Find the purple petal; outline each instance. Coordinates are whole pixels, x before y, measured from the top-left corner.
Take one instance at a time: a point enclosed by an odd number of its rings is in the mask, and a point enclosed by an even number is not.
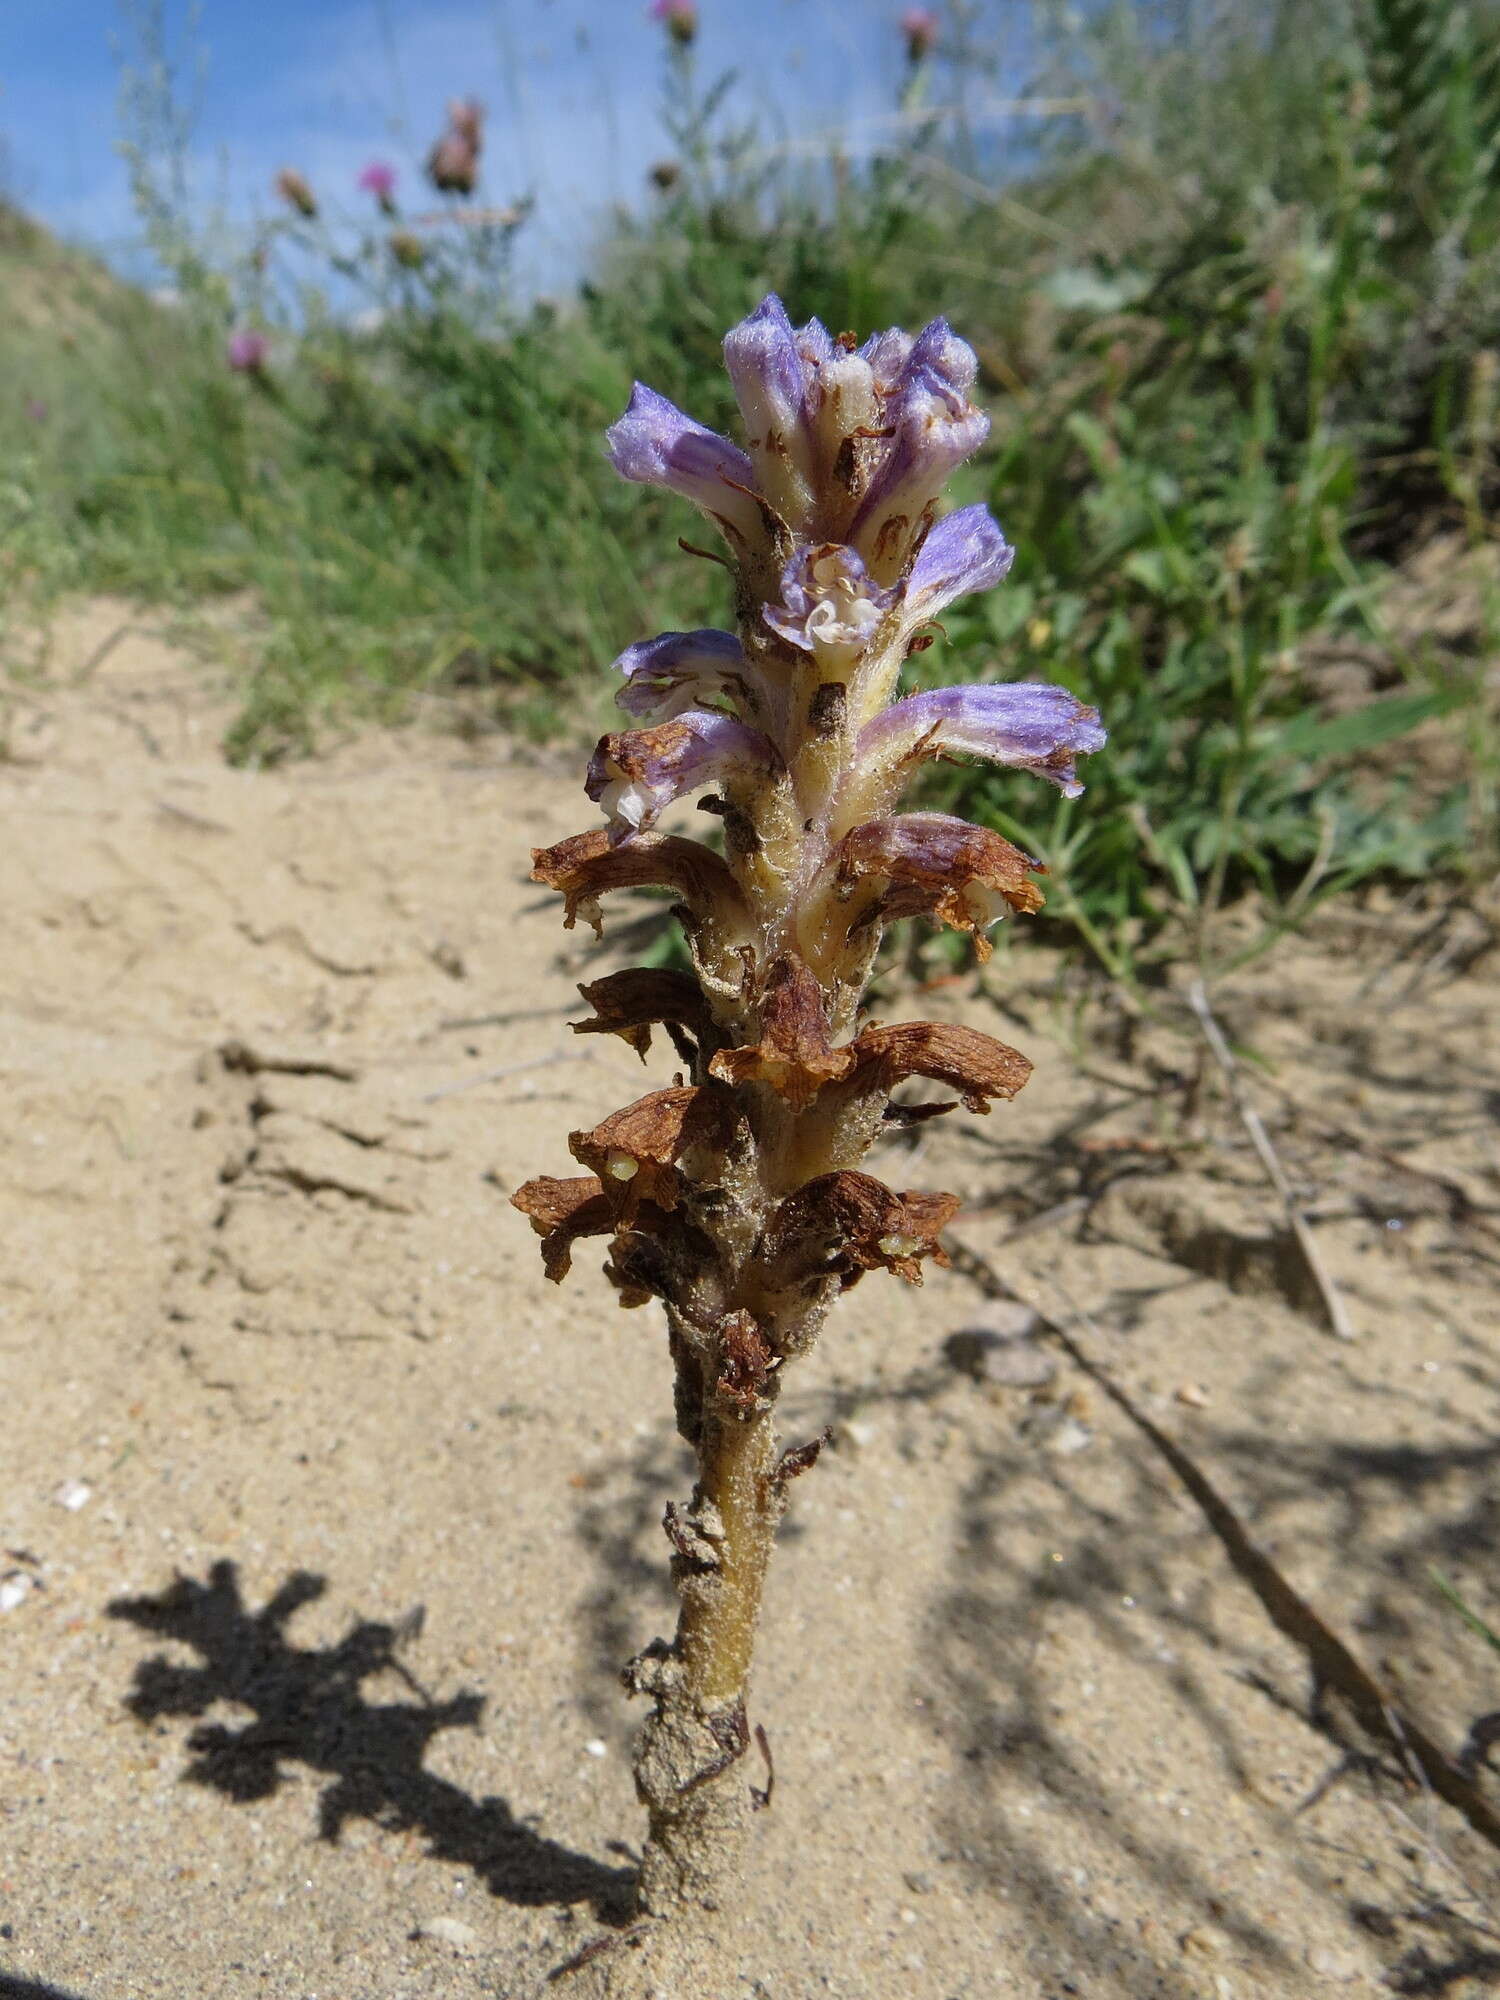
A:
[[[887,420],[896,433],[855,515],[848,538],[861,548],[879,575],[897,575],[924,511],[957,466],[979,449],[991,428],[987,415],[967,402],[952,380],[929,365],[906,370],[896,392],[888,399]]]
[[[898,594],[897,589],[880,587],[869,576],[861,557],[852,549],[835,544],[825,544],[796,554],[782,571],[782,604],[765,606],[763,620],[785,640],[803,650],[847,648],[862,649],[869,643]]]
[[[687,790],[758,771],[768,772],[779,767],[780,759],[770,740],[757,730],[718,712],[693,710],[652,728],[609,734],[602,738],[590,763],[586,783],[587,795],[602,806],[611,823],[611,839],[618,842],[650,827],[666,805]]]
[[[911,381],[928,372],[945,386],[960,404],[966,404],[977,380],[978,364],[974,350],[953,332],[946,319],[940,317],[929,323],[913,343],[905,372]]]
[[[999,526],[984,506],[978,504],[959,509],[939,521],[926,536],[907,581],[907,607],[925,617],[933,617],[962,595],[998,584],[1010,570],[1014,555]]]
[[[752,537],[761,533],[761,508],[755,494],[755,471],[748,456],[728,440],[693,421],[665,397],[636,382],[625,414],[605,432],[613,468],[628,481],[663,486]]]
[[[895,388],[910,358],[915,343],[913,337],[897,327],[870,337],[858,351],[860,357],[869,364],[880,392],[887,395]]]
[[[1063,688],[1037,683],[959,685],[910,696],[881,713],[860,733],[855,756],[867,766],[897,771],[902,765],[946,752],[967,753],[1046,777],[1071,798],[1083,791],[1075,776],[1074,757],[1100,749],[1106,740],[1097,713]]]
[[[616,696],[617,705],[641,721],[667,721],[716,697],[743,695],[748,667],[738,636],[711,628],[685,632],[670,632],[629,646],[614,663],[627,680]]]
[[[802,327],[795,330],[795,339],[801,359],[808,371],[815,371],[832,358],[837,351],[836,343],[821,322],[815,317],[808,320]]]
[[[762,489],[792,526],[802,526],[812,501],[812,441],[808,418],[809,387],[814,373],[804,360],[797,336],[779,298],[770,294],[747,318],[729,332],[724,341],[725,359]]]
[[[807,378],[795,333],[781,300],[772,293],[726,336],[723,345],[726,366],[749,434],[759,436],[767,413],[773,413],[781,428],[801,423]]]

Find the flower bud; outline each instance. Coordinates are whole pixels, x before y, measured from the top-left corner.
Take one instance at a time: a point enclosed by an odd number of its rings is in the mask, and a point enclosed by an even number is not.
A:
[[[283,168],[276,174],[273,186],[279,197],[302,216],[309,220],[315,219],[318,213],[318,204],[310,185],[301,172],[292,168]]]

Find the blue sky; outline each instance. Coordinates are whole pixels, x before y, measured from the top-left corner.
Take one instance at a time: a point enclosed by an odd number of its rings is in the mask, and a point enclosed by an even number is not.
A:
[[[195,199],[205,206],[219,198],[233,217],[271,206],[269,183],[278,166],[298,165],[325,196],[358,207],[352,179],[372,155],[392,159],[415,195],[417,170],[452,95],[477,95],[490,110],[483,193],[494,202],[534,191],[539,203],[524,244],[533,283],[558,283],[582,267],[595,218],[614,201],[640,202],[646,167],[668,149],[657,118],[664,33],[647,20],[643,0],[198,0],[195,26],[186,0],[162,0],[167,40],[197,111],[191,151]],[[140,6],[130,0],[2,0],[0,29],[0,187],[54,228],[129,265],[139,236],[118,149],[120,63],[140,63]],[[756,120],[766,142],[813,146],[843,131],[858,151],[889,119],[902,71],[899,0],[701,0],[700,75],[739,69],[734,106]]]

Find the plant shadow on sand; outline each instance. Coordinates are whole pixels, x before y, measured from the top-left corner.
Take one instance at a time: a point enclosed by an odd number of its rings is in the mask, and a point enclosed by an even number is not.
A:
[[[240,1803],[266,1798],[280,1786],[290,1762],[330,1776],[319,1805],[319,1835],[335,1843],[349,1819],[365,1818],[390,1831],[416,1831],[427,1840],[430,1857],[471,1867],[494,1895],[520,1906],[589,1903],[601,1921],[620,1921],[626,1912],[634,1871],[606,1866],[543,1836],[494,1795],[478,1799],[423,1766],[430,1742],[443,1730],[478,1727],[485,1697],[471,1690],[435,1701],[399,1660],[399,1648],[420,1629],[420,1613],[399,1626],[360,1620],[333,1646],[298,1648],[285,1632],[293,1613],[325,1594],[325,1578],[294,1571],[258,1612],[245,1604],[235,1563],[220,1559],[203,1582],[182,1575],[158,1596],[115,1600],[108,1614],[198,1652],[201,1663],[183,1666],[160,1654],[139,1663],[126,1706],[140,1720],[203,1716],[222,1701],[251,1709],[255,1718],[237,1728],[205,1722],[187,1740],[194,1757],[183,1776]],[[361,1685],[380,1673],[399,1677],[413,1698],[385,1703],[367,1702]]]
[[[0,1972],[0,2000],[83,2000],[80,1996],[50,1985],[14,1978]]]
[[[1467,1836],[1456,1817],[1419,1827],[1432,1806],[1400,1763],[1309,1675],[1287,1684],[1287,1655],[1267,1621],[1262,1645],[1222,1626],[1228,1565],[1153,1453],[1136,1438],[1123,1444],[1126,1482],[1102,1500],[1089,1473],[1025,1453],[981,1458],[962,1501],[953,1571],[931,1614],[934,1725],[959,1753],[964,1776],[942,1814],[941,1837],[1035,1937],[1035,1971],[1053,1976],[1087,1965],[1089,1993],[1120,2000],[1148,1990],[1163,2000],[1196,2000],[1205,1982],[1169,1931],[1211,1921],[1240,1971],[1280,1992],[1306,1990],[1303,1930],[1313,1898],[1326,1910],[1318,1930],[1341,1953],[1378,1939],[1385,1986],[1397,1993],[1446,1995],[1500,1968],[1490,1909],[1473,1893],[1475,1846],[1462,1873],[1439,1865],[1451,1836]],[[1261,1421],[1197,1434],[1203,1462],[1253,1498],[1257,1535],[1291,1547],[1314,1511],[1323,1535],[1365,1579],[1353,1632],[1420,1642],[1398,1584],[1489,1545],[1495,1526],[1494,1473],[1500,1450],[1490,1439],[1425,1453],[1346,1437],[1278,1439],[1269,1408]],[[1062,1683],[1046,1657],[1059,1622],[1078,1632],[1080,1614],[1111,1677],[1162,1711],[1154,1783],[1125,1767],[1116,1783],[1092,1731],[1073,1722],[1088,1693]],[[1173,1787],[1176,1760],[1213,1764],[1218,1796],[1251,1813],[1246,1838],[1276,1852],[1310,1898],[1300,1917],[1253,1888],[1254,1869],[1225,1867],[1226,1846],[1150,1809],[1156,1783]],[[1251,1722],[1266,1702],[1327,1743],[1326,1773],[1300,1798],[1272,1799]],[[1061,1829],[1070,1823],[1106,1844],[1103,1910],[1081,1872],[1055,1865]],[[1352,1777],[1369,1806],[1347,1806],[1337,1832],[1321,1833],[1312,1809]],[[1493,1704],[1493,1687],[1458,1683],[1451,1690],[1470,1715]],[[1111,1900],[1159,1918],[1137,1934],[1117,1920]]]

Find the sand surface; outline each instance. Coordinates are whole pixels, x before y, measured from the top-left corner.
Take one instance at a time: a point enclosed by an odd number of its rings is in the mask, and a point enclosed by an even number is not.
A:
[[[628,923],[596,947],[526,880],[526,849],[589,823],[577,783],[494,739],[375,733],[319,761],[252,775],[218,754],[229,706],[200,666],[116,606],[90,604],[61,622],[47,679],[12,691],[0,785],[0,1062],[7,1112],[0,1124],[0,1995],[93,2000],[413,2000],[530,1995],[618,1911],[639,1831],[618,1665],[669,1621],[662,1505],[687,1491],[658,1310],[620,1313],[589,1255],[554,1289],[506,1193],[531,1173],[569,1171],[564,1136],[667,1077],[670,1058],[569,1034],[577,981],[621,960]],[[1345,1993],[1479,1994],[1500,1980],[1500,1856],[1316,1690],[1153,1449],[1064,1358],[1029,1340],[998,1351],[992,1379],[953,1366],[948,1337],[1004,1318],[956,1271],[914,1291],[878,1274],[853,1291],[783,1403],[791,1439],[832,1423],[835,1446],[798,1486],[771,1586],[752,1716],[768,1728],[777,1780],[742,1889],[706,1958],[676,1978],[622,1946],[610,1977],[672,2000],[1224,1999]],[[1359,1335],[1329,1335],[1248,1143],[1191,1038],[1068,1013],[1045,948],[1004,959],[1005,1014],[968,983],[882,1002],[883,1016],[960,1015],[1018,1042],[1039,1068],[1015,1106],[920,1128],[877,1166],[899,1185],[954,1188],[972,1204],[957,1231],[1052,1313],[1087,1312],[1094,1350],[1219,1483],[1284,1572],[1453,1754],[1500,1699],[1500,1660],[1442,1603],[1433,1568],[1496,1618],[1500,982],[1491,910],[1433,899],[1321,918],[1315,934],[1229,983],[1222,1016],[1272,1067],[1252,1083]]]

